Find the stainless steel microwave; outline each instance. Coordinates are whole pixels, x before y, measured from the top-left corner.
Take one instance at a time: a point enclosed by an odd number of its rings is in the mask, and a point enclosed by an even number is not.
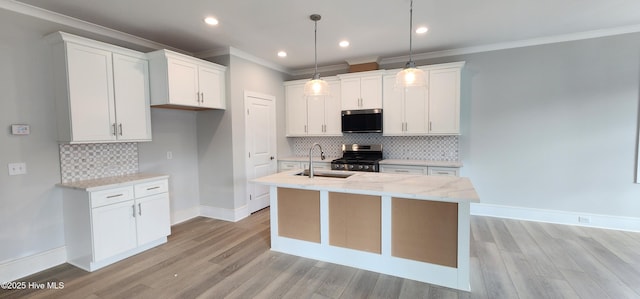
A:
[[[346,110],[342,111],[342,132],[347,133],[366,133],[383,132],[383,118],[382,109],[364,109],[362,110]]]

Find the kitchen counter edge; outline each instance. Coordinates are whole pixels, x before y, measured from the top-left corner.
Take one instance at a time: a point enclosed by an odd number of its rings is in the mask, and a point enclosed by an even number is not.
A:
[[[141,173],[109,177],[97,179],[86,180],[64,183],[58,183],[56,186],[90,192],[118,187],[122,187],[152,181],[163,179],[168,179],[170,175],[163,174]]]

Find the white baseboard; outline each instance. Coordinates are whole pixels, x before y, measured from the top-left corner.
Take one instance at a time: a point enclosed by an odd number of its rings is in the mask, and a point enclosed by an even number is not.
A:
[[[191,208],[183,210],[175,211],[172,212],[171,219],[171,225],[175,225],[194,218],[200,216],[200,206],[196,206]]]
[[[236,209],[229,209],[216,207],[206,206],[200,205],[200,216],[227,221],[236,222],[240,220],[249,216],[250,215],[248,205],[243,206]]]
[[[65,263],[67,259],[66,249],[64,246],[30,256],[25,257],[15,260],[0,264],[0,283],[7,282],[16,281],[22,278],[61,264]]]
[[[508,206],[479,203],[471,203],[471,215],[485,216],[542,222],[571,225],[600,228],[619,230],[625,231],[640,232],[640,218],[614,216],[585,213],[572,212],[519,207]]]

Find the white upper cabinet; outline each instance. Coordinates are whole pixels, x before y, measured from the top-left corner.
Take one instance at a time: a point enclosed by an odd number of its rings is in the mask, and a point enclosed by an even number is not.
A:
[[[341,90],[342,110],[374,109],[382,107],[383,90],[382,77],[384,71],[369,71],[367,72],[354,73],[337,75],[339,76],[341,83]]]
[[[412,135],[426,135],[429,133],[428,129],[428,98],[427,89],[423,88],[396,88],[395,85],[396,78],[395,74],[385,75],[383,80],[384,82],[383,134],[389,136]]]
[[[461,67],[455,67],[429,70],[429,120],[430,134],[439,135],[456,134],[460,134],[460,89]]]
[[[89,143],[131,141],[151,141],[149,98],[148,63],[144,54],[130,50],[60,32],[57,32],[46,37],[53,44],[54,70],[58,75],[54,77],[58,134],[58,141],[68,143]]]
[[[286,112],[286,128],[287,136],[291,137],[298,136],[337,136],[342,135],[341,128],[341,120],[340,81],[325,78],[330,85],[330,96],[314,97],[305,97],[303,92],[304,86],[307,80],[302,80],[285,82]]]
[[[115,108],[118,127],[118,132],[117,139],[123,141],[132,141],[151,140],[149,83],[148,62],[146,59],[113,53],[113,60],[115,101]]]
[[[151,85],[151,105],[168,108],[199,110],[212,109],[225,109],[225,77],[226,67],[192,57],[167,50],[159,50],[147,54],[150,61]]]
[[[384,103],[383,108],[384,114],[383,123],[384,128],[383,134],[389,136],[416,135],[460,135],[460,91],[461,69],[464,65],[464,62],[442,64],[419,67],[426,72],[429,83],[427,88],[395,88],[395,73],[400,70],[391,70],[384,77]]]

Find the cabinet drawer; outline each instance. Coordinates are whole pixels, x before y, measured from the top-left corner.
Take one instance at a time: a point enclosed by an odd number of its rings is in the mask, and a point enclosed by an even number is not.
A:
[[[426,174],[426,167],[414,166],[409,166],[387,165],[380,165],[380,172],[387,173],[395,173],[416,174]]]
[[[314,170],[331,170],[331,164],[326,162],[313,162]],[[304,161],[302,169],[309,169],[309,163]]]
[[[442,167],[428,167],[428,175],[439,176],[458,176],[458,169],[456,168]]]
[[[157,194],[164,193],[168,193],[168,180],[159,180],[145,183],[137,184],[135,186],[135,197],[138,198],[144,197]]]
[[[281,161],[279,164],[279,171],[286,171],[296,169],[301,169],[300,162],[286,161]]]
[[[123,187],[110,189],[106,190],[92,192],[90,193],[91,203],[91,207],[94,208],[130,200],[134,198],[134,193],[133,186]]]

